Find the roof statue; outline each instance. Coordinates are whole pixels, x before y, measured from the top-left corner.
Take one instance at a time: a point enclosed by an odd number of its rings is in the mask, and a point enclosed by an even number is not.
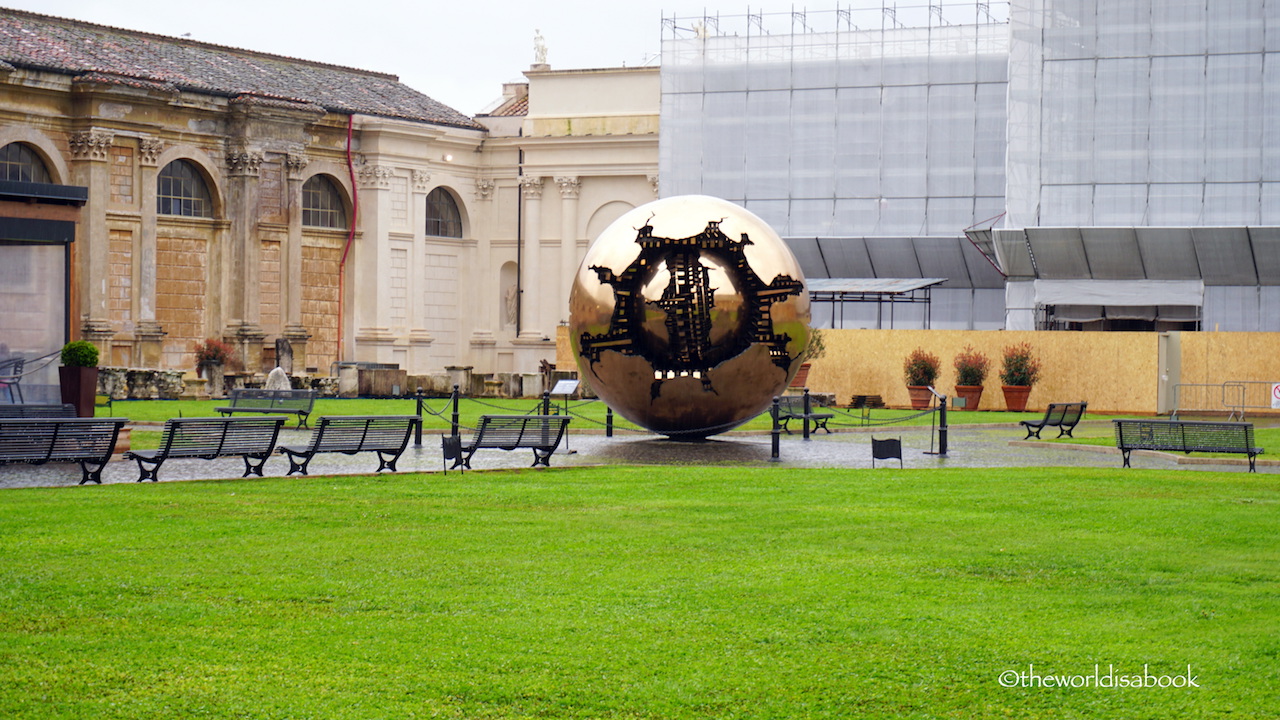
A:
[[[542,65],[547,64],[547,49],[545,40],[540,31],[541,30],[535,29],[534,46],[535,64]]]

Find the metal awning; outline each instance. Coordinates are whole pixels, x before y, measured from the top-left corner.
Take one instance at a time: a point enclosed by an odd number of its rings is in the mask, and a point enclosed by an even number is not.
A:
[[[889,305],[889,328],[893,327],[894,304],[921,304],[925,305],[924,328],[928,330],[930,323],[931,289],[946,282],[947,278],[815,278],[806,280],[811,303],[829,303],[833,305],[832,319],[833,325],[838,318],[842,327],[844,318],[843,307],[845,303],[877,303],[877,327],[883,327],[884,305]]]
[[[1280,227],[1078,227],[1044,228],[993,230],[993,246],[1002,270],[1012,279],[1067,280],[1196,280],[1207,286],[1280,286]]]

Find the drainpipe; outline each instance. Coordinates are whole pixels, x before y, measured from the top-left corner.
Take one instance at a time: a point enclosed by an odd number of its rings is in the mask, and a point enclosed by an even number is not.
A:
[[[520,336],[522,329],[522,321],[523,313],[522,309],[523,291],[522,284],[523,264],[522,260],[523,246],[523,187],[520,182],[523,177],[524,151],[522,147],[518,149],[517,186],[517,270],[516,287],[516,338]],[[520,137],[523,133],[523,127],[519,132]]]
[[[352,211],[348,236],[339,265],[338,332],[337,342],[338,348],[338,360],[340,361],[344,353],[343,347],[345,318],[344,314],[345,294],[345,266],[356,232],[359,203],[358,198],[358,192],[351,149],[354,114],[348,116],[348,123],[346,139],[346,158],[351,186],[352,198]]]

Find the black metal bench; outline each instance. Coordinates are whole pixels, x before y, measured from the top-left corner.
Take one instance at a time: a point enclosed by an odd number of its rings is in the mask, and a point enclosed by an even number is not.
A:
[[[1051,403],[1046,410],[1045,415],[1041,420],[1021,421],[1019,423],[1027,428],[1026,440],[1033,436],[1039,439],[1041,430],[1047,427],[1059,427],[1059,438],[1064,436],[1073,437],[1072,431],[1082,418],[1087,408],[1087,402],[1079,402],[1077,403]]]
[[[478,450],[484,448],[510,450],[521,448],[531,449],[534,454],[534,466],[542,465],[549,468],[549,460],[561,441],[570,420],[569,415],[486,415],[480,417],[480,423],[472,437],[464,442],[461,437],[445,436],[442,442],[444,458],[455,462],[449,469],[461,467],[469,469],[471,456]]]
[[[255,389],[234,389],[230,391],[230,405],[214,408],[225,417],[238,412],[247,412],[273,414],[293,414],[298,416],[298,428],[307,428],[307,420],[313,408],[316,397],[316,390],[277,390]]]
[[[778,419],[783,430],[791,434],[788,425],[789,421],[794,419],[803,422],[806,416],[804,406],[804,396],[782,396],[778,398]],[[831,413],[813,413],[814,406],[811,401],[810,410],[807,416],[810,421],[815,422],[814,431],[821,429],[831,433],[827,423],[835,415]]]
[[[860,395],[854,394],[851,399],[848,409],[859,409],[882,408],[886,407],[881,395]]]
[[[243,477],[254,475],[261,477],[263,465],[273,452],[280,429],[287,418],[281,416],[257,418],[178,418],[166,420],[157,450],[138,450],[125,453],[124,458],[138,461],[140,473],[138,483],[147,480],[158,481],[158,471],[165,460],[173,458],[214,459],[219,457],[242,456],[246,467]]]
[[[75,405],[67,403],[61,404],[32,404],[0,404],[0,418],[70,418],[77,417]]]
[[[1250,472],[1256,472],[1256,456],[1262,453],[1263,449],[1254,445],[1254,430],[1252,422],[1114,419],[1113,424],[1115,429],[1116,447],[1123,453],[1123,467],[1130,467],[1130,453],[1134,450],[1176,451],[1185,453],[1198,452],[1239,453],[1248,455]]]
[[[0,463],[23,462],[38,465],[50,462],[78,462],[82,471],[81,485],[87,482],[101,483],[101,472],[111,457],[121,428],[129,421],[125,418],[80,418],[70,417],[0,418]]]
[[[320,418],[306,445],[283,445],[278,448],[278,452],[287,456],[290,462],[289,476],[299,471],[302,475],[307,475],[307,467],[314,455],[322,453],[340,453],[352,455],[362,452],[376,452],[379,459],[378,473],[385,469],[396,471],[395,464],[407,446],[410,436],[421,421],[420,416],[325,416]]]

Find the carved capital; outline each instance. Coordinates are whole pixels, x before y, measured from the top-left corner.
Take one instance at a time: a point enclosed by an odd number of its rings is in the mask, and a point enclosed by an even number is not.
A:
[[[232,152],[227,154],[226,159],[229,175],[236,176],[258,176],[264,157],[263,153],[248,151],[246,152]]]
[[[653,194],[656,196],[659,194],[659,175],[648,175],[647,178],[651,186]]]
[[[140,164],[147,166],[156,166],[160,155],[164,148],[164,143],[157,138],[149,137],[140,138],[139,145]]]
[[[412,179],[415,189],[421,191],[427,190],[430,186],[431,176],[430,172],[425,170],[416,169],[412,171]]]
[[[114,133],[97,130],[72,133],[69,139],[71,153],[74,159],[83,160],[105,161],[108,157],[109,148],[113,145]]]
[[[524,199],[541,199],[543,189],[544,177],[524,176],[519,180]]]
[[[579,197],[581,186],[581,182],[578,177],[566,176],[557,176],[555,179],[560,191],[561,197],[565,199],[575,199]]]
[[[492,199],[493,190],[495,186],[493,181],[488,179],[475,179],[475,195],[477,200],[488,200]]]
[[[390,182],[393,172],[390,167],[378,165],[363,165],[357,172],[358,178],[361,185],[373,188],[389,188]]]
[[[301,175],[308,163],[308,159],[305,155],[292,153],[286,153],[283,159],[283,162],[289,179],[293,180],[297,180],[301,179]]]

